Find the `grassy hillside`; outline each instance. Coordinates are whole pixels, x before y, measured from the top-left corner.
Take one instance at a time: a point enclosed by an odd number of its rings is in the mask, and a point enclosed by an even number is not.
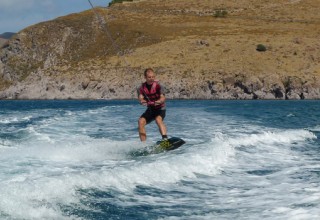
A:
[[[0,48],[7,40],[3,38],[0,38]]]
[[[203,91],[210,90],[209,98],[213,93],[232,90],[235,86],[241,92],[248,90],[273,90],[279,88],[285,92],[293,88],[308,88],[320,85],[320,45],[319,41],[320,9],[319,0],[273,0],[269,1],[253,0],[226,1],[222,0],[204,0],[200,1],[188,0],[141,0],[114,4],[107,8],[96,8],[96,14],[91,10],[58,18],[54,20],[32,26],[24,30],[1,51],[6,71],[10,73],[4,80],[23,81],[32,73],[40,73],[55,80],[69,80],[77,84],[76,79],[81,82],[86,81],[113,82],[112,86],[129,86],[128,81],[140,82],[143,68],[152,67],[159,73],[158,77],[172,89],[172,98],[178,93],[180,98],[192,97],[192,92],[203,85]],[[123,79],[117,80],[120,71]],[[259,51],[258,44],[265,51]]]

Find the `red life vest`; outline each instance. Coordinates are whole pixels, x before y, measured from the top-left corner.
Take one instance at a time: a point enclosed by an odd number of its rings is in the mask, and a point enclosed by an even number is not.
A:
[[[160,84],[156,81],[151,85],[151,87],[150,91],[147,87],[147,82],[143,83],[140,89],[140,94],[141,94],[145,97],[146,101],[150,101],[153,102],[159,100],[161,93],[161,88]],[[155,107],[157,108],[161,108],[165,106],[164,102],[163,104]]]

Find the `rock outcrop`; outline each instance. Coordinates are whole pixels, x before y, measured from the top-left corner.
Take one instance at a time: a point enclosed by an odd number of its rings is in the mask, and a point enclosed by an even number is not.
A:
[[[0,99],[130,99],[136,97],[136,89],[143,80],[142,71],[148,67],[154,68],[157,73],[157,78],[166,86],[168,98],[177,99],[320,99],[320,51],[319,34],[320,16],[318,12],[320,8],[316,0],[298,1],[273,0],[262,4],[247,0],[235,2],[205,0],[195,4],[193,0],[149,0],[128,2],[124,4],[115,4],[107,8],[95,8],[96,14],[91,10],[58,18],[54,20],[37,24],[21,31],[3,45],[0,51]]]

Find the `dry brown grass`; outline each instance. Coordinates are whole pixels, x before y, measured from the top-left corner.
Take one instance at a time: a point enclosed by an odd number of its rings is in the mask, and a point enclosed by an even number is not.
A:
[[[315,0],[295,1],[255,1],[251,0],[233,1],[214,1],[210,0],[197,2],[185,0],[148,0],[114,7],[115,16],[121,14],[121,19],[110,22],[115,26],[125,23],[127,27],[126,32],[136,30],[140,31],[142,35],[154,40],[151,45],[138,45],[132,53],[126,57],[132,67],[149,66],[170,67],[181,72],[190,69],[196,74],[204,70],[222,70],[229,73],[242,72],[248,75],[259,75],[272,74],[301,76],[309,74],[318,76],[320,72],[319,59],[319,45],[320,23],[319,2]],[[222,9],[229,12],[225,18],[216,18],[212,15],[216,9]],[[267,47],[267,51],[263,53],[256,51],[256,44],[263,44]],[[197,44],[200,39],[208,42],[209,46],[205,46]]]
[[[71,77],[76,76],[92,79],[119,77],[119,71],[108,74],[112,70],[117,70],[123,71],[123,77],[130,80],[134,78],[139,81],[141,77],[140,73],[146,67],[152,67],[156,69],[161,80],[168,82],[173,79],[189,79],[190,82],[214,80],[223,84],[230,78],[240,76],[247,79],[258,78],[272,83],[272,79],[284,81],[288,76],[297,77],[304,81],[320,78],[320,45],[319,41],[320,31],[320,7],[319,0],[239,0],[235,1],[215,0],[146,0],[124,4],[116,4],[109,8],[100,8],[96,9],[106,22],[107,27],[100,24],[92,10],[70,15],[26,29],[25,32],[31,31],[38,31],[38,37],[33,36],[32,43],[36,42],[38,51],[45,58],[48,50],[53,51],[63,39],[62,35],[69,29],[70,34],[65,36],[64,51],[58,56],[60,61],[44,71],[48,75],[62,75]],[[267,52],[257,52],[256,47],[260,43],[267,47]],[[215,17],[214,13],[218,10],[223,10],[227,12],[225,17]],[[114,42],[110,40],[106,31],[110,33]],[[26,39],[25,44],[31,43],[31,39]],[[57,42],[49,45],[45,42]],[[113,48],[112,43],[116,45],[117,49]]]

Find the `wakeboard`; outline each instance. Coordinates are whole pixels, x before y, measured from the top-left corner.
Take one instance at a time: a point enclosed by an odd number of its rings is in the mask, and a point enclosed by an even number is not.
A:
[[[131,153],[132,156],[146,156],[152,154],[156,154],[161,153],[166,151],[170,151],[178,148],[184,144],[186,143],[183,139],[176,137],[171,137],[171,138],[159,141],[157,141],[154,145],[146,147],[142,149]]]

